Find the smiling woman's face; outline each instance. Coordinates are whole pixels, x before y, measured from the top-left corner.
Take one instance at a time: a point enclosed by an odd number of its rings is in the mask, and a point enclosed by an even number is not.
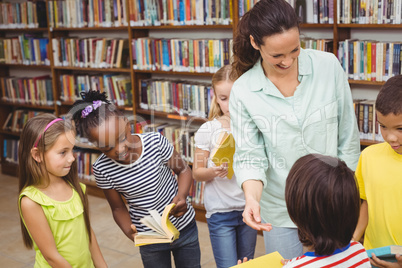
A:
[[[262,65],[264,69],[266,74],[273,73],[286,74],[294,68],[297,68],[297,58],[300,52],[299,29],[295,27],[281,33],[270,36],[264,38],[264,44],[258,47],[251,35],[250,37],[250,41],[252,45],[255,49],[260,51],[261,56],[263,60]]]

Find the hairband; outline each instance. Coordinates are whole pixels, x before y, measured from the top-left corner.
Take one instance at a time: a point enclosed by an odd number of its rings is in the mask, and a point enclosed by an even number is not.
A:
[[[86,118],[91,112],[95,110],[99,107],[101,106],[102,102],[101,100],[97,100],[92,102],[94,103],[87,106],[82,110],[81,115],[82,118]]]
[[[48,128],[56,122],[64,120],[61,118],[57,118],[53,120],[49,123],[48,123],[43,132],[43,136],[44,134]],[[37,146],[42,136],[42,134],[40,134],[34,145],[34,148],[37,148]]]

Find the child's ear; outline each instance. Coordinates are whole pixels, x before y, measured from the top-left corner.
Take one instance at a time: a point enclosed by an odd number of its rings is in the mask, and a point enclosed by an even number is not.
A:
[[[42,159],[41,155],[38,149],[39,148],[32,148],[31,151],[31,155],[34,160],[39,163],[41,163]]]

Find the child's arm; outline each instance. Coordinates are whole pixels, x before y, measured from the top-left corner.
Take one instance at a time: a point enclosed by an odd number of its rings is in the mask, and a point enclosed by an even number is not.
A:
[[[125,204],[121,196],[116,190],[112,189],[104,190],[105,196],[111,208],[114,220],[126,236],[133,241],[136,233],[137,233],[136,229],[132,223],[129,213]]]
[[[178,176],[178,191],[177,195],[173,198],[172,202],[177,205],[172,209],[171,214],[177,217],[184,215],[187,210],[187,204],[186,200],[191,186],[193,181],[192,178],[192,173],[190,168],[177,152],[173,149],[173,153],[166,165],[175,172],[174,173]]]
[[[202,149],[196,148],[195,150],[193,168],[193,175],[195,180],[198,181],[209,181],[215,178],[215,177],[219,177],[223,178],[227,176],[228,172],[227,165],[227,163],[224,163],[223,165],[216,167],[207,168],[207,163],[210,152]]]
[[[364,233],[368,223],[368,205],[366,200],[363,200],[360,209],[360,214],[357,226],[353,235],[353,238],[351,238],[355,241],[360,241],[360,240]]]
[[[44,213],[41,206],[27,197],[23,197],[21,200],[21,212],[27,228],[32,237],[45,259],[51,267],[72,267],[60,254],[57,249],[55,241],[52,233]]]
[[[91,236],[90,249],[92,260],[96,268],[103,267],[107,267],[107,265],[104,259],[100,249],[94,232],[91,227]]]

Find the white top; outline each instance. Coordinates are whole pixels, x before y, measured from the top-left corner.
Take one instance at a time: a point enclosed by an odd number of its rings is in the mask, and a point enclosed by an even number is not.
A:
[[[205,183],[204,192],[204,204],[206,211],[206,217],[209,218],[213,213],[220,212],[240,211],[244,209],[245,203],[244,194],[240,187],[237,184],[235,174],[230,181],[227,177],[223,178],[217,177],[212,180]],[[230,133],[230,131],[226,130],[218,120],[214,119],[203,124],[195,134],[195,146],[200,149],[211,152],[215,148],[216,142],[221,132],[225,131]],[[207,168],[216,166],[209,157],[207,164]]]

